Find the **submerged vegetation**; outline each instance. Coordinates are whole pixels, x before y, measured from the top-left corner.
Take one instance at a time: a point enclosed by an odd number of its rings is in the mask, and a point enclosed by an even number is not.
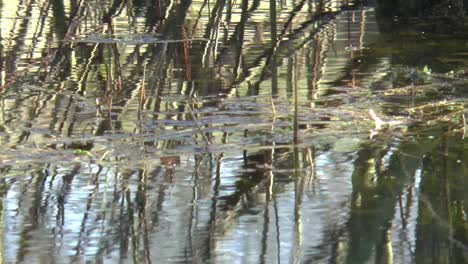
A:
[[[468,58],[463,1],[437,1],[250,1],[203,0],[199,1],[122,1],[12,1],[0,3],[0,235],[0,255],[5,262],[107,262],[216,262],[278,263],[282,262],[377,263],[468,263],[467,181],[465,176],[466,88],[468,81]]]

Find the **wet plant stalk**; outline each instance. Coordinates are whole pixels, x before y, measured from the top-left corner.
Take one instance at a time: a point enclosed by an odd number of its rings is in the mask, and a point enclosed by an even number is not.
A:
[[[461,119],[462,127],[462,139],[466,138],[465,137],[466,129],[466,120],[465,115],[466,114],[462,113],[462,121]]]
[[[294,56],[294,72],[293,70],[294,78],[294,119],[293,123],[294,137],[294,145],[297,145],[298,141],[298,95],[297,76],[296,68],[297,64],[297,60]]]
[[[276,120],[277,114],[273,98],[273,94],[271,92],[270,94],[270,98],[272,113],[273,123]]]
[[[140,116],[143,109],[145,98],[145,85],[146,73],[146,69],[147,63],[144,64],[143,76],[141,84],[140,95],[139,101],[138,116]]]
[[[209,140],[203,132],[203,131],[195,115],[194,114],[192,109],[190,105],[188,103],[187,105],[187,109],[189,110],[190,114],[191,115],[195,125],[197,129],[203,138],[205,142],[206,145],[210,145],[211,144]]]

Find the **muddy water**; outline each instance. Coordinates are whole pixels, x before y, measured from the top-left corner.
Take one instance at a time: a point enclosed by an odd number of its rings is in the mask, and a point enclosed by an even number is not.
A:
[[[45,263],[141,263],[463,263],[467,261],[467,203],[465,171],[464,96],[467,40],[462,35],[432,34],[415,28],[381,32],[375,7],[334,1],[224,2],[211,0],[187,2],[11,1],[0,4],[0,145],[0,253],[5,263],[22,262]],[[389,125],[377,130],[368,113],[371,108]]]

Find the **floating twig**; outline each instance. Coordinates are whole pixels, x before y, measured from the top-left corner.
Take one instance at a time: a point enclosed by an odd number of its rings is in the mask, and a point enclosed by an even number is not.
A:
[[[390,127],[402,124],[402,121],[395,120],[387,121],[382,120],[375,112],[373,109],[370,109],[369,112],[370,117],[371,117],[375,124],[375,130],[379,130],[386,129],[390,128]]]
[[[382,128],[384,126],[386,122],[385,122],[378,116],[377,115],[373,109],[370,109],[369,112],[370,117],[371,117],[375,124],[375,129],[378,130]]]

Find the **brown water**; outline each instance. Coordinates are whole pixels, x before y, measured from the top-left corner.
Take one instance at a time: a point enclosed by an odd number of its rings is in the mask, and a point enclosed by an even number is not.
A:
[[[241,1],[112,1],[0,1],[0,236],[0,254],[4,262],[59,263],[300,263],[468,263],[467,193],[464,121],[466,52],[463,47],[467,40],[463,35],[433,34],[416,30],[381,33],[374,6],[334,1]],[[389,129],[376,130],[368,112],[372,108],[386,121],[396,121]],[[434,70],[430,76],[424,72],[424,65]]]

